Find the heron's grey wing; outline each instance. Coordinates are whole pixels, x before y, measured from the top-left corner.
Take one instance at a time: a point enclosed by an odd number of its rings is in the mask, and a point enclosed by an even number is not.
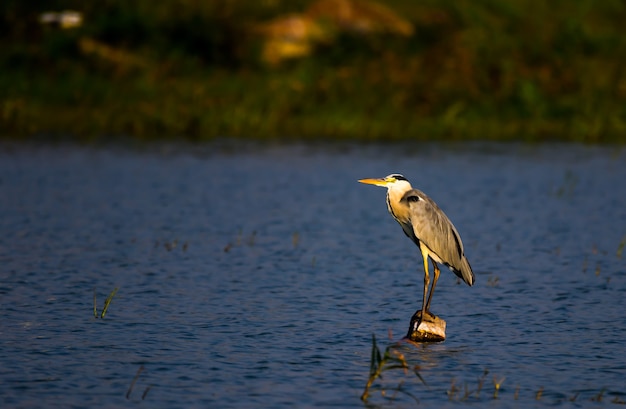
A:
[[[414,233],[417,238],[441,259],[442,263],[451,268],[455,274],[472,286],[475,277],[465,257],[462,241],[455,227],[438,205],[424,193],[416,189],[412,189],[404,194],[402,200],[406,202],[409,207],[410,218]]]

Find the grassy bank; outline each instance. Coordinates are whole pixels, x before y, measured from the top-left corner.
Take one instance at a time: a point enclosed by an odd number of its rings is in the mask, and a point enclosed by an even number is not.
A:
[[[1,137],[26,138],[43,135],[65,135],[84,140],[117,136],[147,140],[158,138],[181,138],[206,141],[220,136],[265,139],[418,140],[557,140],[622,143],[626,141],[626,41],[622,27],[626,17],[626,5],[619,1],[507,1],[459,2],[452,0],[411,2],[398,0],[383,2],[413,25],[413,34],[406,36],[383,30],[367,33],[332,30],[300,57],[271,63],[263,60],[264,35],[263,24],[287,13],[302,13],[311,2],[266,1],[253,3],[244,1],[200,2],[185,0],[162,2],[134,1],[78,2],[10,2],[3,16],[0,89]],[[84,22],[80,27],[65,30],[41,25],[37,21],[40,11],[69,8],[83,12]]]

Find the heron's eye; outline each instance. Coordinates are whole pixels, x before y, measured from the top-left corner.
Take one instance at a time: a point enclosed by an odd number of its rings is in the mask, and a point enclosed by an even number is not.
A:
[[[407,201],[412,202],[417,202],[421,199],[420,198],[419,196],[408,196],[407,199]]]

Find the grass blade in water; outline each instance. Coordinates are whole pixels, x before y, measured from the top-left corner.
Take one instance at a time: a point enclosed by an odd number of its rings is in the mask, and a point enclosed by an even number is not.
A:
[[[117,292],[118,290],[117,286],[109,295],[106,299],[104,305],[103,310],[101,314],[101,318],[104,318],[108,309],[109,306],[113,298]]]

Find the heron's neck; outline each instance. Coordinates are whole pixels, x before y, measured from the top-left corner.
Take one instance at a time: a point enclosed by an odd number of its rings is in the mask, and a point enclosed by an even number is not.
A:
[[[401,206],[400,202],[403,196],[407,191],[411,189],[410,185],[400,188],[392,188],[388,189],[387,196],[387,202],[388,210],[395,220],[401,224],[406,223],[409,219],[408,209],[404,206]]]

